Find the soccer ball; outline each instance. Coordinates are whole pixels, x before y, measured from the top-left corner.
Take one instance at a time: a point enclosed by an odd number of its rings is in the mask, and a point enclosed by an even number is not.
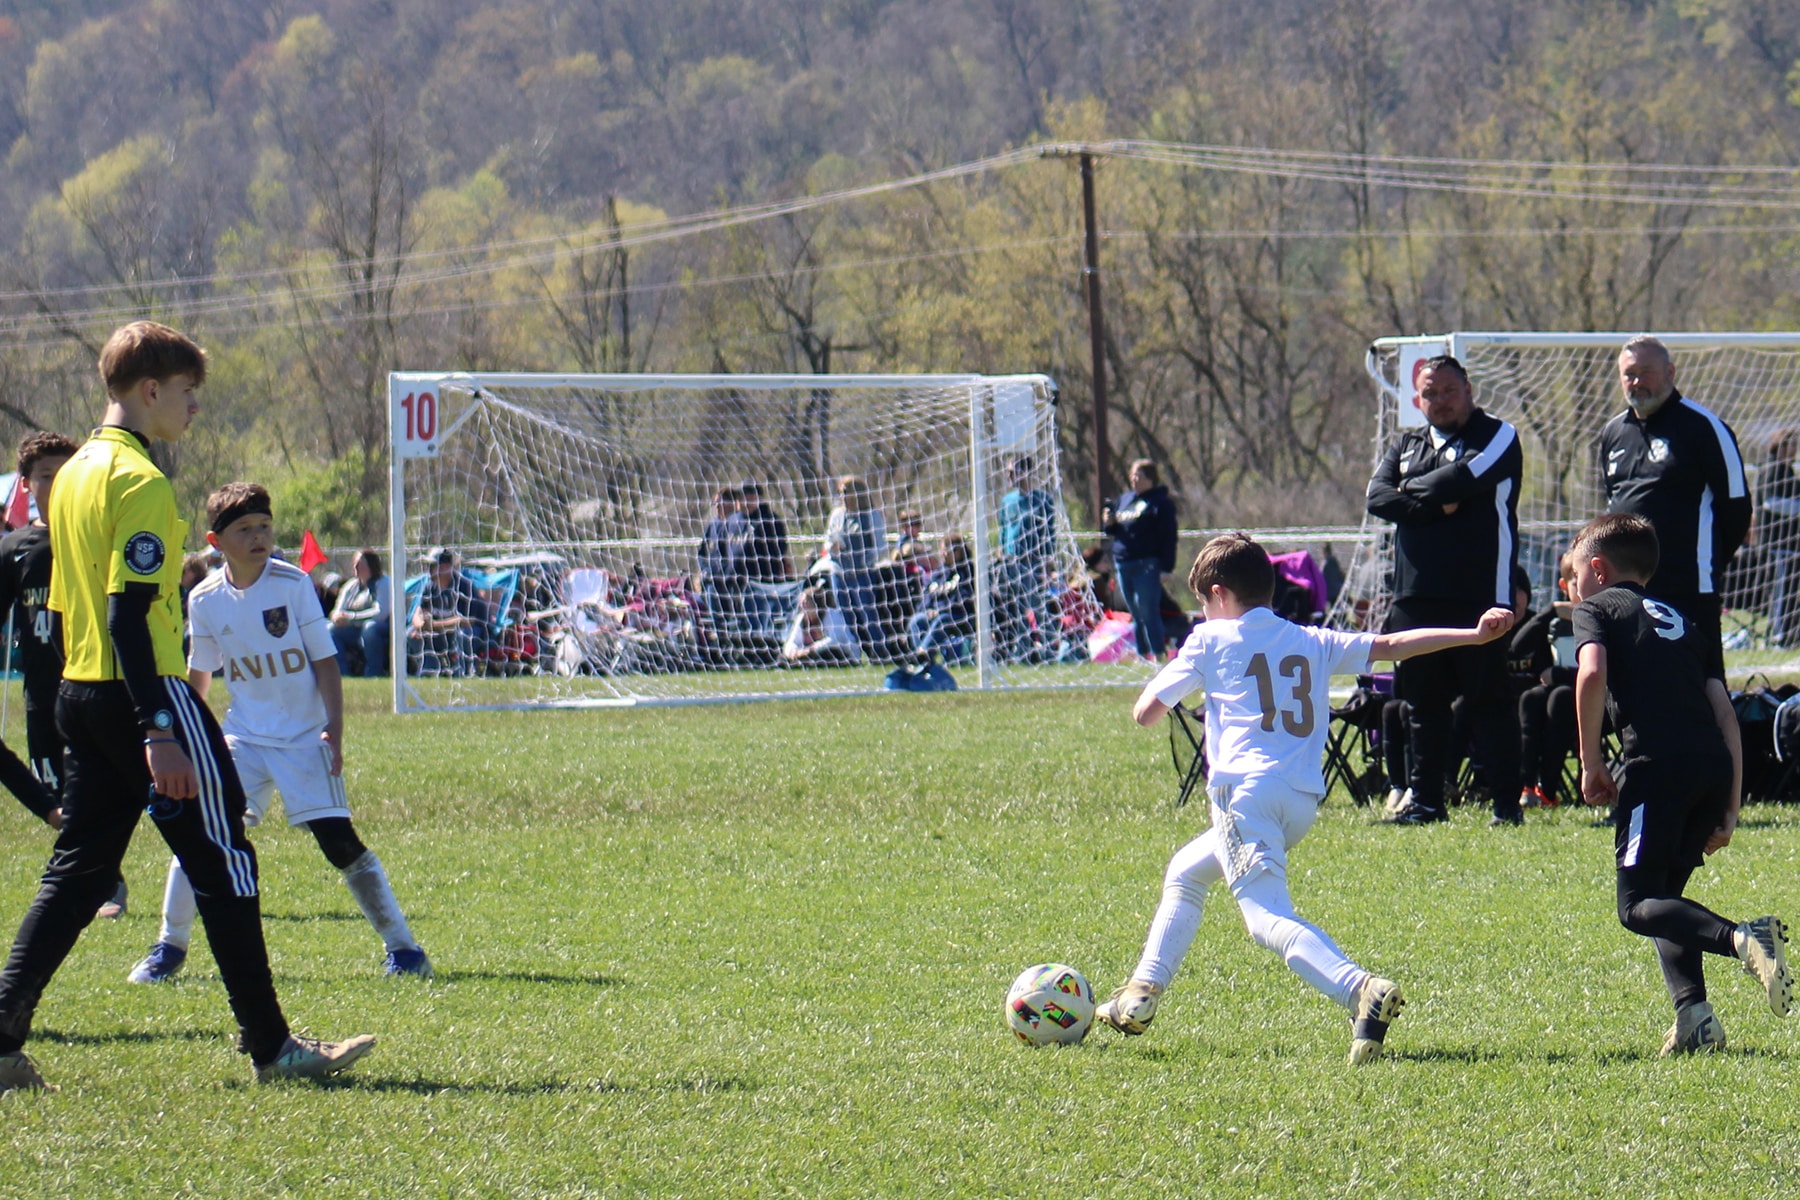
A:
[[[1073,1044],[1082,1040],[1091,1026],[1096,1005],[1090,983],[1079,971],[1069,965],[1050,963],[1029,967],[1016,978],[1008,992],[1005,1013],[1008,1024],[1015,1036],[1028,1045]]]

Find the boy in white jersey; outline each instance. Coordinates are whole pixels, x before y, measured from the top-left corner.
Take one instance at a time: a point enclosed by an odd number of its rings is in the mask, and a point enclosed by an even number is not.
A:
[[[231,695],[222,730],[248,799],[246,826],[258,824],[278,789],[291,824],[307,827],[327,859],[340,870],[360,909],[384,940],[388,975],[432,976],[430,960],[411,934],[378,857],[364,846],[352,825],[342,778],[342,685],[329,625],[309,577],[291,564],[270,557],[274,546],[271,495],[259,485],[239,482],[226,485],[207,498],[208,544],[223,553],[224,567],[195,587],[189,597],[191,644],[188,660],[190,684],[204,699],[214,671],[222,669]],[[170,864],[159,940],[127,976],[133,983],[156,983],[173,977],[184,964],[196,909],[193,891],[177,859]]]
[[[1365,970],[1347,958],[1323,931],[1295,915],[1286,881],[1286,851],[1309,832],[1325,790],[1321,764],[1329,716],[1329,677],[1364,672],[1372,660],[1398,660],[1451,647],[1484,644],[1504,634],[1514,619],[1507,609],[1489,609],[1473,629],[1417,629],[1376,636],[1295,625],[1272,613],[1274,570],[1265,551],[1243,533],[1214,538],[1198,554],[1188,579],[1208,618],[1192,630],[1180,651],[1149,683],[1133,708],[1136,722],[1149,727],[1194,689],[1205,688],[1211,829],[1175,853],[1166,872],[1162,897],[1137,970],[1096,1012],[1097,1021],[1129,1036],[1144,1033],[1197,931],[1207,887],[1224,878],[1254,940],[1279,954],[1310,985],[1350,1011],[1353,1030],[1350,1063],[1370,1062],[1381,1054],[1388,1025],[1404,1003],[1398,984]]]

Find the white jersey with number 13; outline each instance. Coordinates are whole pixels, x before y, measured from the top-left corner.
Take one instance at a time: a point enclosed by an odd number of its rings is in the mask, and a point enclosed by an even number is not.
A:
[[[1206,743],[1211,783],[1260,775],[1279,777],[1295,790],[1321,795],[1325,792],[1322,763],[1329,722],[1329,677],[1366,671],[1375,636],[1293,624],[1261,606],[1236,619],[1212,619],[1195,625],[1178,653],[1155,677],[1149,687],[1158,700],[1171,707],[1195,690],[1204,688]]]

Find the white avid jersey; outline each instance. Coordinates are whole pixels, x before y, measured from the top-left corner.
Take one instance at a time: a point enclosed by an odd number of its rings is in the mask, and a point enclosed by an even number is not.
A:
[[[1322,763],[1329,722],[1329,677],[1366,671],[1375,636],[1293,624],[1261,606],[1236,619],[1207,620],[1195,625],[1178,653],[1152,680],[1145,689],[1171,708],[1197,688],[1205,690],[1205,728],[1210,780],[1239,779],[1253,774],[1279,777],[1295,790],[1322,795],[1325,790]]]
[[[222,725],[224,733],[258,745],[286,745],[318,738],[327,717],[310,661],[335,656],[335,647],[315,589],[308,576],[289,563],[270,559],[256,582],[242,591],[230,585],[227,571],[216,572],[194,588],[188,601],[191,638],[188,666],[208,673],[222,669],[231,700]]]

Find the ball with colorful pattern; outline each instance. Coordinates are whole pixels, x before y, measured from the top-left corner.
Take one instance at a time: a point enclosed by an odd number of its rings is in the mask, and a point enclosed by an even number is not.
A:
[[[1092,1024],[1096,1003],[1089,981],[1075,968],[1061,963],[1046,963],[1029,967],[1016,978],[1007,995],[1005,1013],[1009,1028],[1019,1040],[1033,1046],[1079,1043]]]

